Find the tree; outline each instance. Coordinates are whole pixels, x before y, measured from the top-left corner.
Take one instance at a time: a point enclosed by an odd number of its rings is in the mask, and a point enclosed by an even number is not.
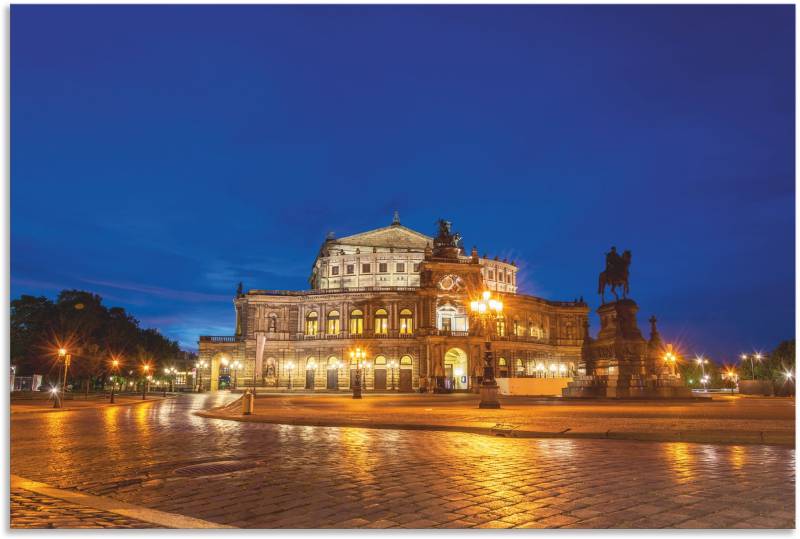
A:
[[[57,349],[63,347],[71,353],[70,380],[81,380],[86,390],[97,380],[105,380],[110,370],[111,357],[120,357],[129,369],[138,370],[139,363],[149,362],[155,370],[159,363],[176,358],[180,352],[177,342],[167,339],[155,329],[144,329],[139,326],[139,322],[121,307],[105,307],[99,295],[79,290],[62,290],[54,303],[45,297],[22,296],[11,303],[11,358],[19,374],[49,373],[53,383],[61,369],[57,359]]]

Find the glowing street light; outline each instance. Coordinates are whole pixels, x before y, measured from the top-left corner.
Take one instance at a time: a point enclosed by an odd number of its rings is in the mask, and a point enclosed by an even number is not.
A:
[[[56,390],[53,408],[63,408],[63,398],[65,398],[65,393],[67,382],[68,369],[71,360],[71,356],[65,348],[59,348],[58,353],[58,357],[64,361],[63,384],[60,379],[56,387],[57,388],[61,385],[61,396]]]
[[[352,399],[362,399],[361,376],[361,368],[366,357],[366,351],[361,349],[359,346],[355,350],[350,351],[351,364],[356,363],[356,369],[355,380],[352,389]]]
[[[236,360],[232,362],[230,366],[231,370],[233,370],[234,374],[234,378],[232,390],[237,388],[238,376],[238,370],[242,367],[242,363],[238,360]]]
[[[752,379],[756,381],[756,375],[754,367],[754,360],[760,363],[763,358],[762,353],[755,353],[751,355],[741,354],[740,358],[745,362],[749,358],[751,365]]]
[[[116,378],[119,366],[119,360],[115,358],[111,361],[112,370],[115,374],[111,376],[112,384],[112,389],[110,399],[110,403],[115,403],[115,388],[117,383]]]
[[[706,375],[704,366],[709,362],[706,358],[702,356],[696,356],[695,361],[701,366],[702,376],[701,380],[703,384],[705,390],[709,378]]]
[[[491,347],[491,332],[490,327],[495,326],[497,321],[502,317],[503,305],[501,301],[491,298],[491,292],[487,290],[483,292],[480,299],[471,301],[470,310],[478,319],[485,335],[484,372],[480,390],[481,399],[478,408],[500,408],[500,404],[497,398],[498,386],[495,380]]]
[[[146,400],[147,384],[149,379],[148,374],[150,367],[147,363],[142,366],[143,373],[142,388],[142,400]]]
[[[202,360],[195,363],[195,368],[196,366],[198,392],[202,392],[203,390],[202,373],[202,369],[205,369],[208,365],[207,361]]]

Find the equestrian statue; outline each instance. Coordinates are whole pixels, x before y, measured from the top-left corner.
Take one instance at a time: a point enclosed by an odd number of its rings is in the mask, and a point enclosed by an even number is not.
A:
[[[605,271],[601,272],[599,277],[598,294],[601,294],[602,303],[605,304],[605,298],[604,294],[606,286],[609,286],[617,301],[620,299],[617,293],[617,287],[621,287],[623,300],[629,292],[629,268],[631,261],[631,252],[627,249],[621,256],[617,252],[616,247],[612,246],[610,252],[606,254],[606,267]]]

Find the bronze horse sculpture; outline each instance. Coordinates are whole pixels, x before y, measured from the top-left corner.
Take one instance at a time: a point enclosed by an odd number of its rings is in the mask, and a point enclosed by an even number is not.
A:
[[[598,292],[601,296],[603,304],[605,304],[605,298],[604,294],[606,286],[609,286],[617,301],[620,299],[617,293],[617,287],[621,287],[623,300],[629,292],[629,267],[632,255],[629,250],[624,251],[621,256],[617,254],[615,248],[612,247],[612,251],[606,255],[606,270],[600,273],[598,288]]]

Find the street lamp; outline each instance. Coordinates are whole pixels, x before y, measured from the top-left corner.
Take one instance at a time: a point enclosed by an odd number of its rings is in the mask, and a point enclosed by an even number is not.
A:
[[[65,398],[65,394],[67,382],[68,369],[71,360],[71,356],[65,348],[59,348],[58,353],[59,358],[64,360],[64,366],[63,383],[59,379],[59,385],[61,385],[61,398],[58,393],[58,384],[56,388],[54,403],[54,408],[63,408],[63,398]]]
[[[361,366],[366,357],[366,352],[359,347],[354,350],[350,350],[351,365],[355,362],[356,368],[355,381],[352,388],[353,395],[352,396],[353,399],[362,399],[361,376]]]
[[[242,365],[240,361],[239,360],[235,360],[231,365],[231,369],[233,370],[234,374],[234,378],[233,385],[232,389],[235,390],[237,387],[238,375],[238,371],[241,367]]]
[[[150,368],[149,365],[145,364],[142,368],[143,372],[142,387],[142,400],[146,400],[147,382],[147,376]]]
[[[500,301],[492,299],[490,291],[484,291],[480,299],[472,301],[470,305],[471,311],[479,320],[484,331],[485,337],[484,372],[480,390],[480,399],[479,408],[500,408],[500,404],[497,398],[498,387],[494,377],[494,373],[491,346],[491,325],[502,316],[503,305]]]
[[[667,351],[664,355],[665,364],[669,366],[671,374],[675,374],[676,371],[677,357],[673,352]]]
[[[195,367],[196,365],[197,378],[198,392],[203,392],[202,374],[202,370],[208,365],[207,362],[201,360],[201,361],[196,362]]]
[[[697,356],[695,360],[701,366],[702,376],[701,380],[704,387],[704,392],[706,389],[706,385],[709,379],[705,372],[704,365],[708,363],[708,360],[702,356]]]
[[[288,390],[292,390],[292,377],[294,366],[294,362],[290,361],[286,364],[286,368],[288,372],[288,387],[287,385]]]
[[[395,373],[394,369],[397,367],[397,363],[395,359],[391,360],[390,359],[389,366],[391,374],[391,390],[394,391],[395,389]]]
[[[110,399],[110,403],[115,403],[115,396],[116,378],[116,373],[112,377],[112,389]],[[112,359],[112,372],[117,373],[118,372],[119,362],[117,359]]]

